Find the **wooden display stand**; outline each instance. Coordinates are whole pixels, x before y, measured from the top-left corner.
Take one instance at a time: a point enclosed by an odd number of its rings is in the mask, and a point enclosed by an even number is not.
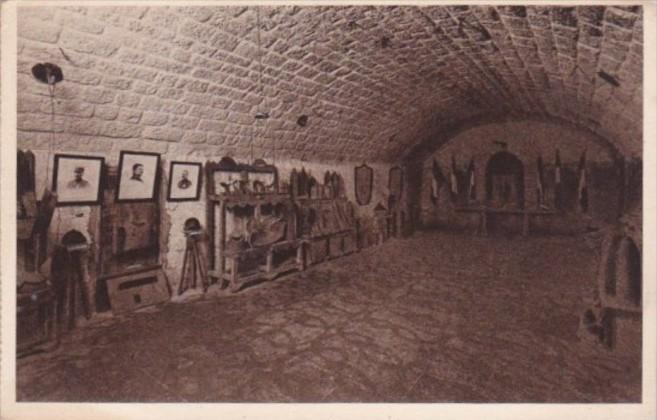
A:
[[[354,252],[358,249],[355,222],[352,205],[344,198],[298,198],[297,202],[301,213],[307,218],[309,213],[315,214],[311,223],[305,223],[300,235],[308,242],[308,250],[307,254],[308,264],[315,264],[327,260],[340,257]]]
[[[232,292],[239,290],[245,284],[259,279],[272,280],[282,273],[305,269],[304,248],[304,241],[296,238],[296,217],[293,203],[288,195],[274,193],[256,194],[209,194],[211,206],[211,221],[208,225],[212,239],[212,255],[209,275],[215,279],[228,281]],[[277,228],[267,231],[244,229],[244,234],[241,240],[233,239],[238,225],[247,226],[257,225],[267,214],[282,221]],[[260,239],[250,237],[254,234],[263,234]]]

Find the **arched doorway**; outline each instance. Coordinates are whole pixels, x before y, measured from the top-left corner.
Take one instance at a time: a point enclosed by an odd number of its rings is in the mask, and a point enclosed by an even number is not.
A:
[[[489,160],[486,167],[486,195],[487,205],[496,208],[524,209],[524,167],[521,161],[513,154],[505,151],[501,151],[493,155]]]
[[[641,292],[642,288],[641,281],[641,255],[639,250],[631,238],[618,236],[611,243],[608,251],[609,255],[609,259],[607,264],[605,280],[604,284],[606,293],[632,305],[640,306],[641,302]]]
[[[617,297],[628,303],[638,306],[641,304],[641,254],[634,242],[628,237],[624,237],[619,243],[614,260],[614,287]]]

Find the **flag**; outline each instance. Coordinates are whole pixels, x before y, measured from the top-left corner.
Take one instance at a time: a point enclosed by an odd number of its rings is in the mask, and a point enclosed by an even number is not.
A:
[[[468,190],[468,197],[471,201],[476,199],[476,186],[475,169],[474,158],[471,158],[468,168],[469,179]]]
[[[557,185],[561,183],[561,163],[559,150],[557,148],[555,155],[555,185]]]
[[[438,162],[434,159],[433,161],[431,183],[431,199],[434,205],[438,205],[439,192],[442,185],[445,181],[445,179],[439,166]]]
[[[458,194],[458,182],[456,172],[457,171],[455,158],[452,154],[452,167],[450,175],[450,188],[452,195],[453,199],[454,197],[455,199]]]
[[[578,167],[579,178],[578,189],[578,201],[581,212],[587,212],[588,208],[588,195],[586,173],[586,150],[581,155]]]
[[[556,149],[555,156],[555,183],[554,192],[555,208],[560,209],[561,207],[561,163],[559,149]]]
[[[543,207],[544,203],[544,189],[543,166],[543,162],[542,157],[540,154],[537,159],[537,167],[536,182],[537,204],[539,208]]]

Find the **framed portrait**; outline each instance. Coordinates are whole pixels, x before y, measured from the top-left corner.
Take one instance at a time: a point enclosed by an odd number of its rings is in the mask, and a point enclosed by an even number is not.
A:
[[[186,162],[173,161],[170,163],[168,193],[168,201],[197,201],[200,197],[202,177],[202,164]]]
[[[54,159],[53,190],[57,193],[57,206],[86,205],[96,205],[100,203],[101,191],[101,185],[103,174],[104,158],[100,157],[96,157],[61,154],[55,154]]]
[[[155,200],[159,178],[159,171],[160,155],[156,153],[121,151],[118,172],[119,177],[116,200],[118,202],[127,202],[150,201]]]

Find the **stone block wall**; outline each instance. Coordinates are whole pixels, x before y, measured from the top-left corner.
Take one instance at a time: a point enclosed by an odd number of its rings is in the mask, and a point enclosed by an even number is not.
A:
[[[206,215],[205,178],[203,182],[200,201],[170,202],[166,200],[169,164],[171,160],[179,160],[204,163],[210,160],[219,161],[223,155],[204,156],[163,153],[161,161],[162,176],[159,191],[159,199],[162,210],[160,236],[161,261],[173,290],[177,290],[186,243],[183,231],[185,221],[192,217],[197,218],[205,229]],[[294,167],[298,170],[302,168],[321,181],[326,170],[337,171],[345,181],[347,197],[354,205],[358,217],[372,217],[374,208],[378,202],[386,203],[388,191],[388,173],[390,164],[369,164],[374,170],[374,184],[371,202],[364,206],[359,206],[355,200],[354,179],[354,167],[361,163],[343,163],[337,164],[302,161],[290,159],[276,162],[280,180],[289,181],[290,172]],[[56,208],[50,228],[49,240],[51,244],[60,243],[63,236],[72,229],[82,233],[91,245],[90,260],[93,268],[93,258],[98,255],[100,209],[96,206],[69,206]],[[33,149],[36,159],[36,188],[39,198],[46,187],[51,188],[52,184],[54,153],[41,149]],[[95,152],[91,153],[84,150],[70,149],[55,151],[61,153],[104,156],[108,165],[118,166],[119,151],[106,154]],[[144,150],[137,148],[131,150]]]
[[[307,20],[318,8],[262,8],[262,19],[264,27],[262,51],[256,44],[255,9],[240,7],[18,7],[18,140],[20,145],[33,149],[52,148],[106,153],[129,148],[177,154],[214,155],[218,147],[224,155],[244,156],[249,154],[252,137],[256,155],[270,159],[274,154],[296,159],[321,161],[382,160],[383,154],[402,150],[401,144],[379,144],[379,132],[391,119],[388,113],[405,107],[389,106],[378,116],[371,100],[386,92],[386,85],[368,82],[367,77],[354,74],[332,58],[329,47],[309,46],[307,53],[288,38],[297,32],[289,26]],[[36,82],[29,71],[38,62],[52,62],[63,68],[64,81],[55,88],[55,121],[52,125],[49,116],[51,108],[47,86]],[[262,126],[254,127],[254,114],[264,110],[272,116]],[[298,126],[297,118],[308,115],[307,127]],[[259,84],[260,56],[262,60],[262,92]],[[52,145],[48,133],[52,128],[57,134]]]
[[[114,144],[134,141],[161,142],[170,146],[147,146],[207,151],[217,145],[238,155],[252,135],[253,114],[265,107],[273,117],[268,122],[269,138],[254,145],[267,153],[274,138],[281,156],[322,160],[360,159],[396,161],[420,141],[434,141],[436,133],[470,118],[489,115],[528,115],[562,119],[588,129],[615,143],[624,154],[640,157],[642,149],[643,12],[641,6],[607,6],[548,7],[538,6],[325,7],[261,6],[262,49],[258,48],[256,31],[257,13],[256,7],[105,7],[39,7],[18,7],[19,136],[50,129],[41,114],[49,108],[44,87],[35,86],[28,71],[35,62],[50,61],[63,67],[66,82],[59,86],[56,131],[70,134],[57,140],[57,147],[67,148],[78,143],[89,143],[88,148],[111,149]],[[296,125],[300,115],[309,115],[308,129]],[[257,87],[262,57],[262,97]],[[45,143],[43,137],[33,136],[25,141]]]
[[[614,154],[599,146],[594,132],[613,144],[623,155],[641,158],[643,34],[641,6],[549,7],[532,6],[330,7],[267,6],[261,8],[262,49],[257,44],[255,7],[19,6],[18,11],[18,146],[36,151],[42,169],[55,151],[103,156],[114,165],[121,150],[160,152],[165,170],[170,159],[202,162],[228,155],[242,162],[252,157],[275,161],[283,174],[292,167],[304,166],[320,176],[327,166],[342,173],[353,200],[353,166],[366,162],[397,162],[414,150],[413,145],[451,140],[436,155],[447,174],[453,150],[464,167],[471,157],[463,151],[473,150],[480,173],[493,149],[491,137],[508,142],[510,151],[521,155],[527,169],[525,187],[533,190],[534,161],[539,150],[548,166],[558,145],[565,165],[573,166],[586,146],[590,162],[607,164]],[[437,134],[468,119],[486,116],[514,115],[561,119],[591,131],[575,133],[569,128],[554,128],[550,123],[514,123],[475,128],[454,138]],[[169,222],[166,260],[181,259],[182,222],[205,206],[201,203],[164,203]],[[62,67],[65,79],[55,87],[54,120],[48,89],[30,74],[33,64],[50,61]],[[358,210],[365,213],[385,197],[388,163],[374,165],[376,191],[371,205]],[[419,210],[407,202],[411,214],[419,212],[427,223],[440,214],[427,204],[428,183],[423,182]],[[57,211],[55,220],[76,220],[76,226],[87,217],[68,209]],[[254,123],[255,113],[264,110],[270,112],[270,119]],[[296,124],[300,115],[309,115],[307,126]],[[532,206],[532,191],[527,191],[527,206]],[[478,176],[479,195],[485,182]],[[431,163],[428,158],[423,165],[425,174]],[[263,85],[258,84],[261,68]]]
[[[253,9],[245,14],[243,8],[89,7],[18,7],[18,147],[36,153],[37,195],[52,184],[53,157],[56,152],[104,157],[109,165],[118,165],[120,150],[161,153],[163,174],[160,201],[162,206],[161,259],[173,289],[177,289],[185,246],[183,223],[192,216],[206,224],[205,188],[200,201],[175,203],[166,201],[169,161],[176,160],[202,163],[229,155],[241,163],[262,157],[279,168],[280,179],[287,180],[292,168],[304,168],[321,181],[326,170],[337,170],[345,180],[348,198],[355,203],[354,168],[367,160],[349,161],[358,157],[345,132],[363,137],[362,130],[327,131],[327,127],[337,127],[328,113],[343,112],[339,106],[325,103],[321,111],[325,117],[320,124],[311,113],[307,127],[300,127],[295,120],[309,101],[298,93],[301,88],[318,92],[320,86],[304,79],[320,74],[301,76],[288,90],[265,88],[266,105],[257,92],[258,70],[253,34]],[[51,226],[50,243],[58,243],[63,235],[74,229],[83,233],[92,246],[91,258],[98,253],[99,217],[96,207],[57,207]],[[371,205],[355,207],[360,216],[369,217],[378,202],[386,202],[389,164],[369,163],[375,169],[374,190]],[[64,80],[56,85],[52,103],[47,85],[39,82],[31,74],[32,65],[44,62],[55,63],[63,69]],[[283,59],[282,52],[269,51],[264,55],[266,76],[271,79],[275,58]],[[270,107],[270,120],[254,121],[254,115],[263,105]],[[223,16],[227,26],[206,20]]]

